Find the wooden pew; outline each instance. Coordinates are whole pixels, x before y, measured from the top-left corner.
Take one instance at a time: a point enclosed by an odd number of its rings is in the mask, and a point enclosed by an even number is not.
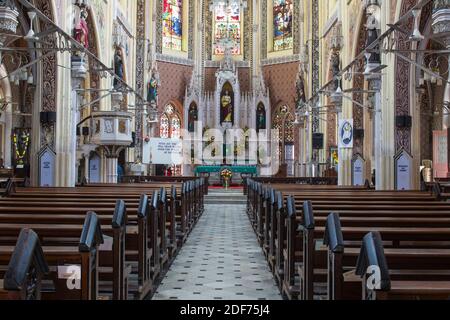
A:
[[[127,265],[130,261],[137,273],[137,284],[132,283],[132,291],[138,299],[142,299],[150,293],[152,289],[152,283],[154,279],[159,273],[151,275],[149,263],[153,268],[152,255],[153,255],[150,231],[155,223],[154,216],[158,214],[158,208],[152,206],[146,195],[142,195],[138,203],[129,201],[127,224],[129,230],[122,233],[126,235],[126,253]],[[41,206],[37,208],[19,207],[25,201],[16,201],[15,205],[9,205],[4,210],[2,204],[6,201],[15,203],[10,200],[0,201],[0,222],[14,221],[14,219],[20,218],[30,222],[55,223],[66,221],[72,223],[79,222],[86,207],[95,209],[104,225],[111,223],[113,218],[114,202],[101,203],[102,208],[96,206],[97,204],[93,201],[85,204],[80,208],[75,208],[69,205],[65,205],[61,202],[55,207],[50,198],[40,202]]]
[[[82,226],[66,225],[54,225],[50,226],[34,224],[26,225],[12,225],[0,224],[1,243],[0,252],[0,265],[4,265],[10,261],[15,250],[14,243],[9,243],[7,239],[16,237],[23,229],[33,229],[39,236],[45,258],[49,266],[49,271],[48,280],[50,280],[49,286],[41,288],[42,299],[59,300],[71,299],[80,300],[96,300],[98,296],[98,272],[99,266],[98,261],[99,247],[103,242],[102,228],[98,219],[95,213],[89,212]],[[58,269],[66,265],[73,266],[79,266],[80,270],[80,278],[77,279],[78,275],[73,275],[73,279],[61,279]],[[78,244],[62,244],[66,241],[74,237],[79,239]],[[76,284],[76,280],[79,280],[79,285]]]
[[[42,281],[44,277],[48,275],[49,269],[40,243],[39,238],[35,232],[29,229],[23,229],[19,236],[3,279],[0,276],[0,300],[41,300]],[[0,253],[6,250],[0,246]]]
[[[411,213],[412,218],[410,222],[418,225],[429,226],[438,223],[448,223],[449,212],[448,211],[449,207],[437,202],[435,197],[431,194],[415,192],[401,193],[392,192],[374,193],[360,192],[363,190],[358,190],[358,194],[366,196],[368,194],[371,203],[361,210],[361,204],[350,204],[355,198],[354,190],[337,190],[338,195],[337,200],[333,193],[332,199],[323,201],[323,197],[330,191],[335,192],[331,189],[323,192],[323,195],[315,196],[320,200],[314,200],[314,205],[317,201],[321,207],[319,212],[325,214],[329,214],[331,204],[334,208],[337,202],[341,207],[340,209],[345,209],[347,215],[343,218],[351,225],[358,225],[358,222],[351,218],[363,215],[365,217],[369,216],[368,220],[372,221],[377,225],[386,226],[393,224],[397,227],[409,222],[410,218],[410,210],[417,209]],[[258,210],[258,196],[261,196],[260,187],[251,181],[248,184],[248,209],[249,215],[253,214],[253,211]],[[431,213],[435,213],[437,211],[440,218],[436,218],[435,222],[430,223],[425,220]],[[284,270],[292,270],[292,261],[287,260]],[[381,200],[385,207],[380,211],[376,206]],[[318,218],[320,224],[325,222],[326,216]],[[272,219],[266,219],[266,228],[270,228],[269,223]],[[399,211],[387,210],[394,205]],[[291,248],[290,244],[281,240],[281,244],[285,243],[287,247]],[[416,202],[411,205],[405,204],[407,200],[410,204],[412,199]],[[301,239],[298,239],[296,244],[301,246]],[[364,199],[361,203],[367,203],[368,199]],[[309,197],[313,194],[310,193],[303,197]],[[268,213],[262,210],[264,216]],[[288,284],[291,278],[289,274]],[[401,195],[399,200],[396,196]],[[446,211],[441,214],[442,209]],[[284,230],[280,229],[282,235]],[[293,221],[294,224],[300,221]],[[278,254],[284,249],[278,251]],[[280,261],[277,265],[281,265]],[[316,188],[313,192],[316,193]],[[284,285],[286,291],[286,285]]]
[[[450,278],[439,280],[431,281],[427,279],[415,278],[417,279],[395,280],[391,279],[391,270],[389,264],[393,262],[395,264],[391,256],[385,254],[382,237],[379,232],[371,232],[364,236],[360,254],[356,266],[356,274],[362,277],[363,299],[375,300],[402,299],[420,299],[447,300],[450,296]],[[411,256],[409,265],[416,266],[423,262],[427,262],[427,265],[438,266],[447,270],[450,268],[449,251],[445,252],[434,252],[431,254],[416,252]],[[375,271],[375,274],[369,274],[368,271]]]

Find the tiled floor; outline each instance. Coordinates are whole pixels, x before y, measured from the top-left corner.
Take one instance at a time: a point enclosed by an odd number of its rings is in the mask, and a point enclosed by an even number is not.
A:
[[[158,300],[168,300],[172,299],[187,300],[280,300],[281,296],[276,285],[246,214],[244,205],[233,204],[211,205],[205,205],[205,213],[199,222],[163,280],[153,299]]]

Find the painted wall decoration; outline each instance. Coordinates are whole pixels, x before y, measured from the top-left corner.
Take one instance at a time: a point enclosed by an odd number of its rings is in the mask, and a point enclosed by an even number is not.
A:
[[[273,0],[273,13],[274,42],[273,46],[275,51],[279,51],[291,49],[293,48],[293,18],[294,6],[292,0]]]
[[[91,0],[90,2],[93,15],[96,22],[99,43],[102,44],[106,43],[106,29],[107,25],[106,23],[107,9],[107,5],[104,0]],[[98,57],[102,59],[101,51],[104,49],[100,47],[99,50]]]
[[[234,3],[230,5],[226,5],[225,3],[221,3],[216,6],[214,14],[214,25],[215,23],[214,32],[214,51],[215,55],[223,55],[225,52],[225,47],[222,41],[226,39],[231,39],[234,43],[231,51],[233,55],[237,55],[241,54],[241,20],[240,3]]]
[[[182,51],[182,26],[183,22],[182,19],[183,8],[182,4],[182,0],[164,0],[163,7],[162,21],[163,43],[163,47],[167,49]]]
[[[344,119],[339,121],[339,147],[342,148],[353,148],[353,140],[354,142],[353,135],[353,119]]]

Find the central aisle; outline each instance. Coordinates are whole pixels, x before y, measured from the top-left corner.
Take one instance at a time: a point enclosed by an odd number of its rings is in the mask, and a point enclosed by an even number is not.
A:
[[[257,240],[245,211],[245,197],[241,194],[212,191],[206,200],[205,213],[189,237],[187,242],[174,262],[154,296],[153,300],[169,300],[173,299],[186,300],[281,300],[281,296]]]

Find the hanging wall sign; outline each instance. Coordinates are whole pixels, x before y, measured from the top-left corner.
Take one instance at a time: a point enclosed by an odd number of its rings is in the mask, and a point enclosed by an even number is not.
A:
[[[363,186],[365,183],[365,161],[363,157],[359,154],[356,154],[352,160],[352,182],[353,186]]]
[[[39,164],[39,183],[40,187],[55,187],[55,171],[56,153],[48,146],[41,150],[42,151],[38,154]]]
[[[339,147],[342,148],[353,148],[353,119],[343,119],[339,121]]]
[[[394,159],[395,165],[395,186],[396,190],[412,190],[412,172],[413,158],[406,150],[402,148],[396,155]]]
[[[101,178],[100,169],[101,160],[99,155],[95,154],[90,158],[89,165],[89,183],[99,183],[101,182]]]

